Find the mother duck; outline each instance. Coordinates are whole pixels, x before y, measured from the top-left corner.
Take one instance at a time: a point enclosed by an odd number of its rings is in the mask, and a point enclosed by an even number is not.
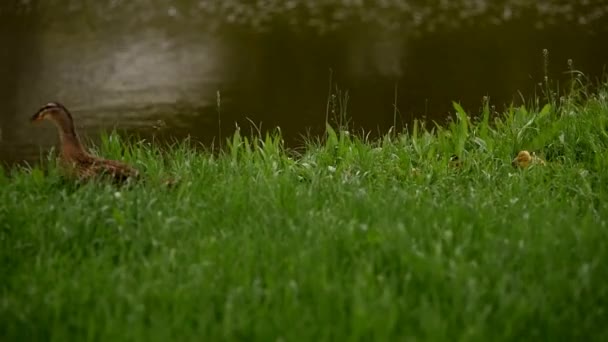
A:
[[[74,176],[81,180],[88,180],[99,177],[108,177],[118,183],[122,183],[130,179],[135,179],[139,177],[139,171],[136,169],[122,162],[100,158],[92,155],[86,151],[79,138],[75,130],[72,116],[66,107],[59,103],[55,102],[51,102],[40,108],[31,119],[32,122],[39,122],[45,119],[52,121],[58,129],[61,143],[61,153],[60,160],[62,165],[70,175]]]

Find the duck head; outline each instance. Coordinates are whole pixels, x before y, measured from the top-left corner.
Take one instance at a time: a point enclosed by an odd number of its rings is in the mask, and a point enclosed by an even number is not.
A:
[[[532,156],[527,150],[523,150],[518,153],[518,154],[512,161],[512,166],[515,167],[519,167],[524,168],[528,167],[532,160]]]
[[[75,134],[74,130],[73,119],[70,113],[65,106],[57,102],[50,102],[45,105],[38,110],[31,118],[31,122],[39,122],[43,120],[48,119],[58,126],[59,129],[64,133],[71,134]]]

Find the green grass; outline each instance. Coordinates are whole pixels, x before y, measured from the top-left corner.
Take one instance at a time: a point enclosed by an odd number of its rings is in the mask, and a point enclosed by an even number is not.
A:
[[[391,341],[608,340],[608,94],[605,87],[592,95],[566,98],[557,105],[518,107],[496,116],[487,104],[479,119],[473,119],[456,104],[457,119],[445,128],[415,123],[407,134],[390,134],[373,141],[329,127],[323,141],[309,143],[300,155],[283,147],[279,133],[251,139],[236,133],[222,154],[196,151],[187,141],[163,150],[144,141],[127,145],[116,135],[105,136],[99,150],[104,156],[125,159],[143,170],[149,179],[144,183],[120,188],[98,182],[79,186],[61,179],[57,169],[0,171],[0,340],[107,341],[177,341],[256,340],[263,341],[330,340]],[[530,149],[547,159],[547,165],[516,171],[509,163],[519,149]],[[182,179],[178,186],[168,189],[160,184],[168,174]],[[449,157],[455,152],[463,162],[462,168],[449,167]]]

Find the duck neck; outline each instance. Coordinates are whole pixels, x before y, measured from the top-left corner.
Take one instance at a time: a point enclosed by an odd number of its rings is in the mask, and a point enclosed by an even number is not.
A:
[[[79,138],[75,131],[73,124],[70,121],[62,125],[58,125],[59,129],[61,144],[61,152],[64,157],[69,159],[75,157],[85,154],[87,153],[81,143]]]

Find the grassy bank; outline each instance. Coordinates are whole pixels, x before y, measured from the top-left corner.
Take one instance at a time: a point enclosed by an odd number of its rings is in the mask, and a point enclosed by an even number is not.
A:
[[[570,97],[554,105],[512,109],[497,116],[487,104],[479,119],[473,120],[456,106],[457,119],[445,129],[413,125],[405,135],[388,135],[374,142],[331,128],[322,143],[310,143],[300,155],[283,149],[279,135],[250,140],[235,134],[224,154],[216,155],[193,150],[185,142],[162,151],[148,143],[123,144],[116,135],[105,139],[100,149],[104,156],[126,159],[146,172],[149,181],[122,189],[102,184],[75,185],[62,180],[54,168],[0,172],[0,341],[47,340],[154,340],[249,340],[272,341],[317,340],[600,340],[608,338],[608,193],[608,98],[605,89],[593,95]],[[511,160],[520,149],[534,150],[547,161],[546,165],[521,170],[511,167]],[[160,185],[168,173],[182,179],[178,186],[168,189]],[[460,167],[449,163],[451,154],[459,155]]]

